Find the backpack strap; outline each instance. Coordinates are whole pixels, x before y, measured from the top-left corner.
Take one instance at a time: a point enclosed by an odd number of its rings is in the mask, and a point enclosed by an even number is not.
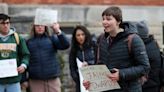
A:
[[[136,34],[132,34],[128,35],[128,39],[127,37],[128,43],[128,50],[130,55],[131,55],[132,47],[131,43],[132,45],[132,40]],[[141,77],[139,80],[139,82],[143,85],[148,79],[148,75],[147,74],[142,76]]]
[[[104,33],[102,33],[99,37],[97,41],[97,47],[96,60],[96,64],[97,64],[101,63],[99,59],[100,55],[99,57],[100,49],[100,44],[104,36]]]
[[[134,38],[135,34],[132,34],[128,35],[127,42],[128,40],[128,50],[129,54],[131,54],[132,46],[131,47],[133,36]]]
[[[14,32],[14,36],[17,44],[18,46],[20,42],[19,39],[18,33]]]

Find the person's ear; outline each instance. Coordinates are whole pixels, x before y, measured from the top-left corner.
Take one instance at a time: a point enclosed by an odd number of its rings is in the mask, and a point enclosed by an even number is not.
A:
[[[117,22],[118,27],[121,23],[122,22]]]

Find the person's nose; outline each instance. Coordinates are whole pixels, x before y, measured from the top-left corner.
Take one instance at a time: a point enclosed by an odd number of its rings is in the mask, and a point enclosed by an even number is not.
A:
[[[8,23],[4,23],[4,26],[8,26],[9,24]]]
[[[102,23],[106,23],[107,21],[108,20],[103,20]]]

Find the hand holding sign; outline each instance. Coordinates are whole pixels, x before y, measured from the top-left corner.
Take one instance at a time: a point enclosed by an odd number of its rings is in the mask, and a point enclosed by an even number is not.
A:
[[[52,28],[54,33],[56,34],[60,34],[61,33],[60,26],[58,23],[52,23],[54,24],[50,27]]]
[[[115,68],[114,68],[109,71],[112,73],[108,74],[108,76],[112,81],[119,81],[119,70]]]

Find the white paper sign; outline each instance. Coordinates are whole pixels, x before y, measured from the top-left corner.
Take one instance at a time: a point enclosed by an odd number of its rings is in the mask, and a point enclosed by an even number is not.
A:
[[[17,76],[18,75],[17,66],[16,59],[7,59],[5,60],[0,60],[0,78],[4,78],[8,77]]]
[[[57,12],[58,14],[57,10],[43,9],[37,9],[36,11],[34,23],[36,25],[46,25],[47,26],[52,25],[52,24],[57,22]]]
[[[88,92],[88,89],[87,91],[83,85],[83,81],[84,79],[80,70],[80,69],[82,66],[82,62],[77,58],[76,59],[77,64],[78,68],[78,69],[80,80],[80,91],[83,92]]]
[[[118,83],[116,82],[111,81],[107,76],[107,74],[111,73],[110,72],[108,68],[107,69],[106,65],[92,65],[88,66],[80,68],[80,69],[85,80],[89,80],[91,84],[90,85],[89,92],[99,92],[109,90],[116,89],[120,89],[120,87]]]

